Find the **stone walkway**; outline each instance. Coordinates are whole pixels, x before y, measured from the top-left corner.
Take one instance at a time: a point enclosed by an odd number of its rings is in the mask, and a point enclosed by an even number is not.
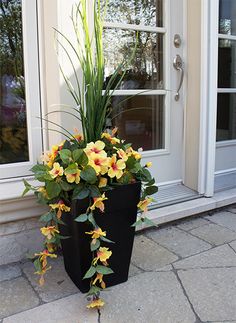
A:
[[[210,322],[219,323],[236,322],[236,204],[212,214],[206,214],[177,222],[155,229],[148,230],[136,236],[135,241],[129,281],[121,285],[113,287],[103,293],[102,297],[108,303],[101,311],[100,320],[96,311],[86,309],[87,301],[68,278],[63,268],[62,259],[57,259],[53,269],[48,272],[46,285],[42,288],[37,285],[36,277],[31,262],[18,263],[0,267],[0,323],[128,323],[189,323]]]

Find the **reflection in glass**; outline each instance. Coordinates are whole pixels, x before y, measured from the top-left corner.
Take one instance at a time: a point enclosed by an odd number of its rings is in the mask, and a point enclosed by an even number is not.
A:
[[[125,100],[128,97],[120,96],[114,96],[112,102],[112,118],[110,126],[118,126],[118,133],[121,138],[125,138],[127,143],[132,143],[134,148],[137,149],[141,147],[145,150],[162,149],[165,147],[164,128],[164,96],[140,95]],[[124,99],[125,102],[121,103]]]
[[[218,88],[236,88],[236,41],[227,40],[223,39],[219,39],[219,50],[218,77]]]
[[[105,20],[108,22],[113,22],[127,24],[131,24],[151,26],[155,26],[162,27],[163,25],[163,21],[162,19],[163,15],[162,0],[118,0],[120,1],[114,0],[108,0],[106,18]],[[104,4],[105,0],[102,0],[101,3]]]
[[[224,34],[232,35],[236,35],[236,1],[234,0],[220,0],[219,3],[219,33]]]
[[[217,116],[217,141],[229,140],[236,139],[236,94],[228,93],[219,93],[218,95]]]
[[[163,36],[157,33],[139,32],[138,35],[133,31],[128,31],[113,29],[104,29],[104,45],[105,67],[105,72],[106,82],[108,82],[111,76],[119,65],[124,62],[129,62],[132,55],[134,53],[135,45],[137,45],[135,55],[128,67],[126,65],[127,73],[119,89],[163,89]]]
[[[28,149],[27,137],[26,114],[25,93],[24,76],[22,31],[21,4],[21,0],[9,0],[7,1],[0,1],[0,81],[1,79],[0,88],[0,164],[20,162],[28,160]]]

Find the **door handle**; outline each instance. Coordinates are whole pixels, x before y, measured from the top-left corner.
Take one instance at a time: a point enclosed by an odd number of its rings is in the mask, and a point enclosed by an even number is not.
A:
[[[179,86],[176,92],[175,96],[175,100],[178,101],[180,96],[180,93],[179,93],[183,83],[184,74],[183,63],[181,56],[177,54],[175,58],[174,57],[173,66],[174,68],[181,73],[180,78]]]

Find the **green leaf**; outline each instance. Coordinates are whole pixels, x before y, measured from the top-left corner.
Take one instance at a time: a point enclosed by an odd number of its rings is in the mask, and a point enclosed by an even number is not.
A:
[[[137,161],[136,160],[134,157],[130,156],[126,162],[126,166],[128,170],[132,169],[132,167],[133,169]]]
[[[85,185],[83,183],[79,183],[76,187],[73,192],[72,199],[76,199],[77,198],[77,194],[78,196],[83,189],[84,189]]]
[[[155,184],[155,179],[154,178],[145,185],[147,186],[151,186]]]
[[[92,224],[95,228],[97,225],[92,213],[89,213],[88,218],[89,222],[92,223]]]
[[[96,172],[95,171],[92,167],[88,165],[89,166],[87,166],[82,170],[80,175],[83,180],[90,184],[94,184],[97,180]]]
[[[139,162],[137,162],[133,165],[135,166],[129,171],[135,174],[139,172],[141,169],[142,171],[142,167]]]
[[[100,241],[97,239],[95,244],[94,245],[91,241],[90,247],[91,251],[93,251],[97,250],[100,246]]]
[[[73,163],[71,164],[65,169],[65,173],[66,175],[69,174],[73,174],[77,173],[78,168],[77,164]]]
[[[84,277],[83,278],[83,279],[87,279],[92,277],[96,272],[96,268],[93,266],[92,265],[86,273]]]
[[[59,182],[60,186],[62,190],[67,192],[73,189],[73,186],[66,182],[62,180],[62,181]]]
[[[35,165],[31,168],[31,171],[34,173],[44,173],[48,171],[49,169],[50,168],[46,165],[41,164],[37,164]]]
[[[159,227],[155,224],[157,223],[155,223],[151,220],[146,217],[143,217],[145,218],[141,218],[143,219],[142,222],[149,226],[154,226]]]
[[[58,196],[59,195],[61,191],[61,187],[60,187],[59,183],[54,182],[50,182],[46,184],[46,189],[49,199],[52,199]]]
[[[101,274],[106,275],[114,273],[112,269],[108,267],[100,265],[99,264],[96,268],[96,271]]]
[[[84,187],[77,195],[72,198],[75,199],[83,199],[89,196],[90,192],[88,188],[86,187]]]
[[[133,225],[132,223],[131,227],[135,227],[142,224],[143,223],[142,219],[137,220]]]
[[[145,188],[144,193],[147,197],[147,195],[152,195],[158,192],[158,187],[156,186],[149,186]]]
[[[79,222],[84,222],[88,220],[88,216],[85,212],[84,214],[82,214],[75,218],[74,221]]]
[[[25,189],[22,194],[22,197],[26,195],[30,190],[34,190],[30,184],[24,179],[23,180],[23,184],[24,182]]]
[[[83,150],[81,149],[75,149],[72,154],[72,157],[75,162],[79,160],[81,157],[83,153]]]
[[[42,270],[41,262],[40,261],[38,257],[33,263],[35,268],[37,272],[41,272]]]
[[[89,188],[91,196],[92,197],[100,197],[101,195],[100,191],[98,187],[94,185],[90,185]]]
[[[80,157],[77,161],[78,164],[82,166],[86,166],[88,163],[88,159],[87,155],[83,152]]]
[[[87,296],[96,295],[98,295],[102,289],[102,288],[92,285],[88,293],[87,292]]]
[[[101,240],[108,243],[115,243],[115,242],[104,237],[100,237]]]
[[[59,155],[60,155],[62,161],[66,164],[68,164],[72,159],[72,155],[70,150],[68,149],[61,149],[63,150],[59,151]]]
[[[45,214],[40,217],[39,221],[42,222],[48,223],[49,222],[52,220],[53,220],[55,213],[54,211],[51,211]]]

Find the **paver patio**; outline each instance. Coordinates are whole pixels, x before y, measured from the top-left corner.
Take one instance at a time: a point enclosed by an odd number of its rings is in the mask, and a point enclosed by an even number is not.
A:
[[[37,279],[32,265],[29,261],[0,266],[0,323],[123,323],[210,323],[236,322],[236,204],[210,214],[204,214],[139,233],[135,240],[129,281],[124,284],[107,289],[102,296],[106,303],[99,316],[96,310],[86,310],[87,299],[76,288],[65,273],[62,259],[58,258],[52,270],[47,273],[46,286],[40,287],[37,283]]]

